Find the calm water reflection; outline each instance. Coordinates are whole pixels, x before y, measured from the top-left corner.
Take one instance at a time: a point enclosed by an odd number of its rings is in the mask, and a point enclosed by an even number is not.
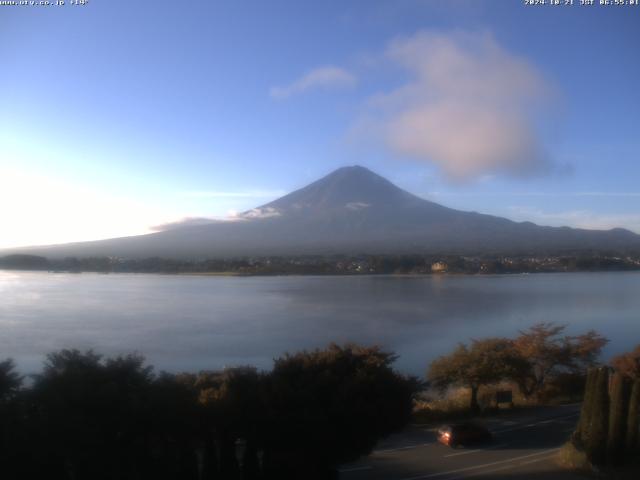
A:
[[[129,274],[55,274],[0,271],[0,359],[12,356],[23,371],[38,370],[45,353],[65,347],[90,348],[109,354],[140,351],[158,368],[168,370],[218,368],[227,365],[252,364],[269,369],[272,359],[283,352],[347,341],[381,344],[401,355],[396,366],[407,373],[422,374],[430,359],[451,349],[457,342],[490,335],[515,335],[519,330],[539,321],[555,321],[569,324],[569,332],[578,333],[593,327],[611,339],[606,356],[625,350],[640,342],[640,273],[550,274],[508,276],[346,277],[209,277]]]

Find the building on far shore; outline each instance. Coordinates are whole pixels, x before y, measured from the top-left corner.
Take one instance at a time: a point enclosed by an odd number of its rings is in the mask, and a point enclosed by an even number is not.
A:
[[[433,263],[431,266],[431,271],[434,273],[443,273],[447,272],[448,266],[445,262],[438,261],[438,262]]]

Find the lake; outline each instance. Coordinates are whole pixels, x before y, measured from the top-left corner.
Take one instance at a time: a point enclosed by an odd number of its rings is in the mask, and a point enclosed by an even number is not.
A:
[[[612,340],[605,350],[605,358],[640,344],[640,273],[580,273],[480,276],[317,276],[237,277],[134,274],[77,274],[0,271],[0,359],[13,356],[22,372],[38,371],[46,353],[63,348],[93,349],[106,355],[139,351],[157,368],[172,371],[209,369],[251,364],[268,370],[274,358],[287,351],[326,346],[330,342],[376,343],[400,355],[395,367],[404,372],[423,375],[430,360],[449,351],[459,342],[489,336],[516,336],[519,330],[541,321],[568,323],[568,333],[577,334],[593,328]]]

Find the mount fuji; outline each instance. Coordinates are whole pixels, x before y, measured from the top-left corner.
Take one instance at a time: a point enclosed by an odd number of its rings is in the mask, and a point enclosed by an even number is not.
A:
[[[361,166],[341,168],[302,188],[271,202],[242,213],[234,221],[183,222],[152,234],[88,242],[25,248],[0,253],[25,253],[55,258],[66,257],[113,256],[127,258],[159,257],[181,259],[194,259],[249,256],[328,254],[382,254],[425,253],[478,255],[487,254],[547,254],[581,251],[624,251],[640,249],[640,236],[626,229],[594,230],[541,226],[528,222],[516,222],[500,217],[451,209],[419,197],[399,188],[384,178]]]

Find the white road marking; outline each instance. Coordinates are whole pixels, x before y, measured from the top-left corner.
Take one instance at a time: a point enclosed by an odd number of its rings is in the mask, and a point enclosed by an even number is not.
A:
[[[561,422],[571,417],[575,417],[579,415],[579,413],[575,413],[573,414],[554,418],[545,420],[538,422],[532,423],[525,425],[521,425],[511,428],[494,431],[493,433],[502,433],[526,428],[530,428],[544,423],[545,424],[555,422]]]
[[[536,463],[547,460],[554,457],[556,452],[554,452],[546,456],[536,459],[526,461],[518,463],[518,466],[525,466],[531,464]]]
[[[435,442],[429,442],[431,443],[426,443],[410,445],[406,446],[386,449],[376,450],[373,451],[372,454],[377,454],[393,452],[407,450],[424,446],[427,446],[435,444]]]
[[[507,465],[487,470],[482,470],[478,472],[474,472],[468,475],[463,475],[455,477],[451,477],[446,480],[457,480],[474,476],[501,471],[507,470],[524,466],[531,464],[537,463],[548,460],[553,457],[554,454],[551,454],[544,457],[526,461],[511,465]]]
[[[370,466],[357,466],[359,467],[355,467],[340,469],[339,470],[340,473],[345,473],[359,471],[366,470],[370,470],[373,468]]]
[[[496,418],[487,420],[489,423],[494,422],[501,425],[508,426],[517,425],[521,425],[525,422],[530,422],[536,418],[524,417],[518,422],[510,420],[501,420]],[[537,422],[531,425],[550,423],[566,418],[577,416],[581,413],[577,412],[572,414],[560,417],[556,417]],[[427,431],[431,431],[435,432],[438,427],[434,427],[433,424],[412,424],[409,426],[423,429]],[[559,406],[562,407],[572,407],[581,404],[571,404]]]
[[[543,424],[547,424],[557,422],[566,423],[568,418],[579,416],[579,412],[568,415],[562,416],[544,420],[537,422],[524,425],[521,424],[514,427],[495,431],[492,433],[498,434],[536,426]],[[374,450],[371,454],[381,454],[413,449],[419,447],[432,445],[437,442],[430,442],[432,443],[417,444],[378,450]]]
[[[555,448],[532,454],[482,465],[478,465],[461,469],[431,474],[425,476],[409,477],[401,480],[417,480],[431,478],[449,474],[483,468],[489,466],[517,461],[517,460],[541,455],[559,450]],[[579,411],[571,414],[547,419],[525,425],[510,421],[500,422],[504,425],[516,425],[514,427],[495,431],[492,433],[502,433],[556,422],[561,423],[573,423],[567,419],[579,416]],[[374,450],[371,454],[382,454],[395,452],[430,446],[438,442],[430,442],[386,449]],[[507,445],[507,444],[482,449],[478,449],[445,455],[444,458],[452,457],[480,452],[481,451],[499,448]],[[370,470],[372,466],[362,466],[339,470],[345,472],[363,470]],[[507,465],[491,471],[503,470],[516,467],[513,465]],[[547,459],[546,458],[520,463],[523,465],[530,463],[534,463]],[[573,428],[563,431],[566,432],[573,431]],[[528,419],[521,419],[525,421]]]
[[[386,448],[382,450],[375,450],[371,453],[384,453],[395,452],[399,452],[403,450],[410,450],[414,448],[422,446],[423,445],[407,445],[403,447],[387,448]]]
[[[457,456],[469,454],[490,450],[496,449],[508,446],[508,444],[499,444],[501,445],[497,445],[480,449],[468,450],[443,456],[443,458],[455,457]]]
[[[474,450],[470,450],[462,452],[446,455],[443,456],[443,458],[447,458],[452,457],[463,455],[470,454],[478,452],[483,451],[482,449],[476,449]]]
[[[375,454],[379,454],[393,452],[411,449],[417,447],[417,445],[411,445],[413,446],[408,446],[393,448],[379,450],[375,450],[371,453]]]
[[[472,466],[448,471],[424,475],[404,478],[400,480],[422,480],[456,473],[460,473],[472,470],[480,469],[496,465],[515,462],[533,457],[547,454],[558,451],[560,448],[553,448],[530,454],[494,462]]]

